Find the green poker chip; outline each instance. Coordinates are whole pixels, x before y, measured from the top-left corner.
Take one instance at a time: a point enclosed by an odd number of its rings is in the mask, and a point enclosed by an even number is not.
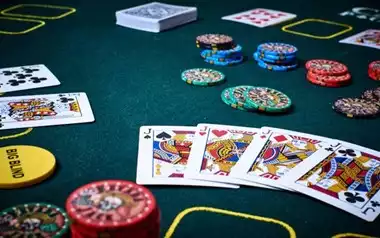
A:
[[[225,75],[221,72],[216,70],[205,68],[192,68],[194,69],[189,69],[182,72],[181,76],[182,80],[189,84],[200,86],[211,86],[216,85],[225,81]]]
[[[27,204],[22,204],[11,207],[1,211],[0,214],[1,227],[0,232],[0,237],[44,237],[57,238],[67,234],[70,226],[70,222],[68,216],[63,209],[51,204],[41,203],[29,203]]]
[[[237,104],[232,99],[231,101],[230,93],[231,95],[230,90],[233,88],[227,88],[223,90],[221,94],[221,98],[223,102],[233,108],[243,111],[247,111],[247,109],[243,108],[245,107],[242,107]]]
[[[263,87],[252,87],[244,92],[244,96],[247,104],[256,109],[260,111],[271,112],[285,112],[290,108],[292,103],[290,98],[285,94],[277,90],[269,88]]]
[[[251,86],[243,85],[240,86],[238,86],[230,88],[229,93],[230,91],[230,100],[237,105],[246,109],[247,110],[251,111],[255,111],[257,109],[248,103],[246,98],[245,96],[245,92],[250,89],[255,87]]]

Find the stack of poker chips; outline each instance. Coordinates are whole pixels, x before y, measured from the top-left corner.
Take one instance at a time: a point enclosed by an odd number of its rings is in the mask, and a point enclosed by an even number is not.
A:
[[[372,79],[378,81],[380,80],[380,61],[374,61],[369,64],[368,72],[368,76]]]
[[[227,35],[217,34],[206,34],[196,37],[196,46],[203,49],[200,54],[204,61],[213,65],[226,66],[238,64],[242,62],[244,58],[242,52],[242,48],[240,45],[236,45],[232,37]]]
[[[295,46],[289,44],[274,42],[264,43],[259,45],[256,52],[254,52],[253,57],[257,63],[259,67],[272,71],[276,71],[285,72],[297,68],[298,64],[297,57],[296,55],[298,50]]]
[[[205,68],[194,68],[192,69],[188,69],[182,72],[181,77],[182,80],[189,84],[199,86],[212,86],[217,85],[224,82],[225,80],[225,75],[221,72],[216,70]]]
[[[332,106],[333,110],[350,118],[362,118],[375,117],[380,115],[380,87],[377,88],[365,90],[360,97],[340,98],[335,101]]]
[[[222,101],[233,108],[244,111],[257,112],[278,113],[282,113],[288,111],[291,107],[292,103],[290,98],[285,94],[277,90],[269,88],[263,87],[258,87],[242,85],[243,86],[238,86],[224,89],[221,95]]]
[[[340,87],[349,85],[352,82],[350,72],[349,74],[347,66],[342,63],[335,61],[331,60],[319,59],[314,59],[306,62],[305,66],[307,70],[307,74],[306,77],[309,82],[316,85],[327,87]]]
[[[0,237],[10,237],[14,238],[19,237],[68,237],[69,233],[70,221],[68,216],[63,209],[52,204],[40,203],[28,203],[26,204],[22,204],[11,207],[0,212]]]
[[[66,209],[68,214],[72,221],[71,230],[73,238],[91,237],[102,237],[123,238],[128,237],[151,238],[159,238],[160,228],[160,212],[155,199],[151,192],[146,188],[129,181],[119,180],[108,180],[90,183],[75,190],[68,198],[66,202]]]

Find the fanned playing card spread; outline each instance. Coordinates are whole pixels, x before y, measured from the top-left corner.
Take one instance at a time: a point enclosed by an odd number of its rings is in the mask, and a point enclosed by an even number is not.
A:
[[[10,92],[38,88],[54,86],[60,85],[60,83],[53,73],[43,64],[39,64],[37,65],[22,66],[16,67],[4,68],[0,69],[0,93]]]
[[[279,11],[268,9],[258,8],[250,10],[222,17],[223,20],[228,20],[237,22],[251,25],[262,28],[265,27],[281,23],[285,21],[287,21],[297,17],[297,15],[290,13]]]
[[[148,4],[122,10],[116,12],[116,24],[122,26],[145,31],[153,32],[157,33],[181,25],[197,20],[197,8],[191,7],[182,6],[166,4],[158,2],[153,2]]]
[[[339,43],[343,43],[356,45],[380,49],[380,30],[370,29],[365,31],[364,31],[344,39],[340,40]]]

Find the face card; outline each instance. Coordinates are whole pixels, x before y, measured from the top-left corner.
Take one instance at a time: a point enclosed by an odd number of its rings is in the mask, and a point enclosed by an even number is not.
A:
[[[0,97],[0,130],[22,128],[47,126],[71,124],[93,122],[95,119],[88,99],[86,93],[66,93],[62,94],[56,94],[12,97]]]
[[[253,143],[254,135],[258,133],[261,130],[254,128],[210,124],[209,124],[199,124],[197,127],[197,133],[189,159],[189,164],[188,169],[185,174],[185,177],[196,179],[229,183],[234,184],[253,186],[262,187],[266,187],[251,182],[238,179],[231,177],[230,174],[233,168],[243,154],[250,143]]]
[[[127,9],[120,11],[123,15],[128,16],[143,18],[147,20],[156,21],[158,21],[185,13],[195,9],[194,7],[188,7],[166,4],[165,4],[157,2],[153,2],[148,4],[147,4]]]
[[[258,9],[254,9],[247,11],[235,14],[222,17],[223,20],[228,20],[251,25],[262,28],[263,27],[265,27],[281,23],[282,22],[290,20],[296,17],[296,15],[294,14],[279,11],[267,9],[257,8]]]
[[[142,126],[140,130],[139,148],[138,157],[137,176],[136,180],[138,184],[153,185],[179,185],[202,186],[216,187],[237,188],[238,186],[227,184],[195,180],[184,178],[184,174],[187,168],[190,153],[193,143],[196,127],[174,126]]]
[[[299,165],[300,162],[307,160],[312,156],[321,157],[331,154],[330,150],[338,146],[339,142],[331,139],[313,135],[287,130],[276,128],[264,127],[260,130],[262,135],[257,142],[250,145],[236,167],[233,176],[238,178],[279,188],[289,190],[283,183],[287,178],[287,173]]]
[[[295,190],[339,208],[357,216],[367,221],[374,221],[380,212],[380,152],[346,142],[341,142],[341,146],[332,151],[326,156],[307,160],[289,173],[288,186]]]
[[[356,45],[369,47],[373,48],[380,49],[380,30],[379,30],[370,29],[365,31],[349,37],[339,41],[341,43],[353,44]]]
[[[22,66],[18,67],[4,68],[0,69],[0,93],[24,90],[38,88],[60,85],[60,83],[53,73],[43,64],[38,65]]]

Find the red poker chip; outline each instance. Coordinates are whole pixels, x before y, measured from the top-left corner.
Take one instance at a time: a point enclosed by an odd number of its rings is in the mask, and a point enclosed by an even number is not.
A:
[[[151,226],[159,219],[159,210],[157,206],[156,201],[152,193],[146,188],[129,181],[117,180],[106,180],[91,183],[83,186],[71,193],[66,202],[66,209],[68,214],[76,225],[78,231],[82,226],[84,230],[92,231],[96,233],[113,230],[116,232],[119,230],[138,231]]]
[[[311,71],[314,73],[322,75],[337,76],[343,75],[348,73],[348,69],[347,66],[339,62],[330,60],[318,59],[313,59],[315,60],[310,60],[306,62],[305,66],[307,70]]]
[[[334,76],[322,75],[316,74],[311,71],[308,71],[307,77],[309,77],[315,80],[333,84],[344,84],[350,83],[351,79],[351,75],[349,73],[339,76]]]
[[[380,61],[374,61],[370,63],[369,66],[369,71],[376,73],[380,73]]]
[[[327,87],[334,87],[334,88],[346,86],[351,83],[349,82],[351,81],[343,82],[331,82],[319,80],[318,78],[311,77],[308,73],[306,77],[309,82],[316,85]]]
[[[379,81],[380,79],[380,72],[378,73],[370,71],[368,71],[368,76],[372,79],[376,81]]]

